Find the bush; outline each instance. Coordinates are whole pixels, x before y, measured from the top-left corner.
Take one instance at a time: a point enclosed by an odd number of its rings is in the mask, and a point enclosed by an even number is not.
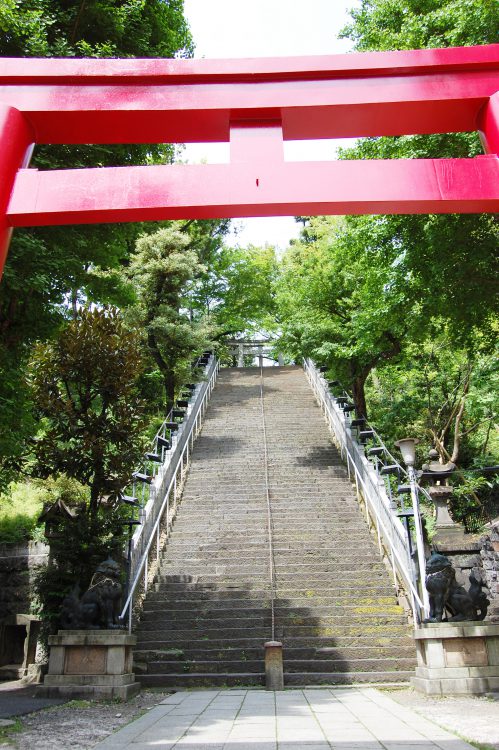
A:
[[[30,481],[14,482],[7,492],[0,496],[0,543],[19,543],[32,540],[37,541],[44,541],[44,530],[43,525],[38,523],[38,519],[42,511],[44,502],[43,489],[37,482]]]

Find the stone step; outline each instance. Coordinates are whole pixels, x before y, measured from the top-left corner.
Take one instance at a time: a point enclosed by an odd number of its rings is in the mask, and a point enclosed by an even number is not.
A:
[[[275,582],[275,589],[278,595],[284,596],[284,591],[325,591],[348,590],[361,588],[363,592],[372,587],[376,588],[380,585],[386,587],[387,579],[381,570],[361,579],[358,575],[349,577],[346,583],[341,581],[337,582],[332,578],[326,580],[323,576],[304,576],[281,574]],[[270,584],[266,581],[262,581],[261,577],[255,576],[254,580],[246,576],[222,576],[212,575],[208,576],[178,575],[168,575],[164,574],[157,582],[157,591],[169,591],[168,587],[172,585],[177,592],[180,587],[189,586],[203,590],[244,590],[249,591],[253,589],[261,590],[263,583],[269,590]]]
[[[344,646],[340,648],[330,647],[294,647],[287,645],[284,651],[284,663],[300,661],[336,661],[349,660],[354,661],[372,659],[415,659],[413,646],[411,640],[405,645],[399,645],[397,641],[391,645],[361,646]],[[202,648],[188,645],[183,648],[134,649],[134,660],[142,664],[158,661],[170,661],[183,662],[187,660],[211,662],[221,659],[230,661],[263,660],[265,651],[263,645],[242,647],[229,647],[221,644],[220,648],[211,648],[211,643]]]
[[[200,638],[207,640],[221,638],[234,639],[238,638],[245,639],[252,638],[269,640],[270,635],[268,627],[233,627],[229,626],[214,628],[209,628],[201,624],[197,627],[193,627],[184,630],[176,629],[168,624],[168,628],[162,628],[154,621],[140,621],[140,634],[151,640],[158,641],[162,639],[162,635],[167,638],[170,643],[188,642],[193,639]],[[368,625],[364,622],[353,625],[340,625],[324,626],[318,625],[308,626],[294,625],[276,626],[276,635],[279,640],[288,637],[302,638],[321,637],[325,638],[374,636],[378,637],[402,637],[407,630],[407,625],[399,623],[393,624],[384,622],[376,623],[370,621]]]
[[[284,673],[293,673],[313,672],[318,673],[373,672],[395,672],[414,670],[416,658],[404,658],[400,659],[392,658],[378,659],[342,660],[284,660]],[[188,660],[181,663],[182,672],[188,674],[205,673],[240,673],[242,663],[246,672],[255,673],[261,673],[264,668],[264,655],[259,659],[253,660],[249,659],[237,660],[217,659],[209,661],[200,661]],[[179,673],[179,662],[175,660],[171,661],[158,660],[145,663],[134,661],[134,670],[136,674],[145,674],[149,675]]]
[[[270,597],[270,586],[265,589],[257,586],[251,589],[238,586],[234,586],[230,588],[218,588],[213,584],[201,588],[195,583],[177,583],[161,584],[153,584],[148,595],[153,601],[155,596],[170,601],[175,597],[185,600],[203,601],[207,599],[214,601],[221,601],[244,598],[249,601],[261,601],[266,597]],[[291,604],[295,602],[309,603],[313,599],[326,601],[330,599],[336,601],[345,598],[350,598],[353,589],[346,583],[339,582],[333,585],[329,582],[316,581],[314,589],[276,587],[276,598]],[[385,583],[385,585],[377,585],[363,586],[362,595],[372,597],[385,596],[393,602],[394,598],[393,587]]]
[[[344,685],[369,684],[375,685],[380,684],[394,684],[409,685],[410,680],[414,675],[414,670],[402,671],[390,672],[383,671],[379,672],[372,671],[364,672],[341,672],[333,673],[329,672],[323,673],[308,672],[296,673],[284,672],[284,687],[295,686],[322,685]]]
[[[403,633],[374,634],[323,636],[286,636],[283,643],[286,653],[290,650],[306,648],[321,649],[338,649],[342,652],[349,648],[365,649],[390,648],[405,650],[408,656],[408,649],[415,653],[413,642],[406,629]],[[179,649],[187,653],[192,649],[198,650],[208,648],[222,652],[230,648],[244,649],[261,648],[268,639],[268,632],[263,640],[259,635],[232,638],[226,637],[219,639],[215,636],[208,640],[198,634],[182,641],[172,644],[168,633],[153,631],[138,632],[137,650],[164,650]]]
[[[267,593],[259,599],[253,599],[249,597],[242,599],[227,598],[223,599],[185,599],[161,596],[153,592],[148,594],[147,601],[144,606],[144,611],[149,611],[161,609],[171,612],[183,610],[197,612],[219,610],[226,613],[242,610],[249,612],[258,608],[270,608],[270,594]],[[353,607],[386,607],[397,606],[394,595],[382,597],[358,597],[346,596],[341,599],[337,597],[314,597],[311,601],[303,598],[294,600],[280,598],[275,600],[274,604],[276,612],[285,613],[294,609],[303,607],[307,612],[314,612],[318,609],[335,610],[339,611],[348,610]]]
[[[151,688],[161,688],[165,687],[178,688],[197,688],[217,686],[223,687],[254,686],[263,686],[265,683],[265,674],[262,672],[257,674],[248,672],[241,672],[239,673],[226,673],[188,674],[182,673],[178,674],[136,675],[136,679],[141,683],[142,687]]]
[[[218,556],[234,557],[238,552],[242,555],[247,555],[257,558],[264,554],[268,556],[269,550],[269,543],[254,544],[250,546],[244,545],[242,539],[239,543],[226,540],[226,535],[221,536],[219,542],[215,539],[210,542],[209,546],[192,540],[182,544],[177,543],[168,545],[167,549],[160,555],[160,559],[166,561],[174,554],[176,556],[181,555],[185,558],[192,554],[195,558],[201,557],[208,559]],[[352,550],[350,546],[342,547],[331,543],[331,537],[321,545],[310,542],[294,547],[293,542],[273,542],[272,549],[273,554],[283,559],[295,557],[312,558],[320,556],[332,560],[338,558],[351,562],[353,567],[356,560],[366,558],[377,558],[372,549],[366,545],[357,551]]]
[[[341,525],[325,521],[305,522],[297,520],[286,524],[273,521],[273,538],[276,542],[282,539],[287,540],[308,541],[322,538],[337,539],[340,546],[347,547],[346,537],[351,533],[354,545],[360,546],[364,544],[372,547],[372,537],[366,525],[352,527],[351,523]],[[255,542],[267,543],[268,537],[267,519],[259,519],[254,522],[238,522],[236,518],[221,521],[207,521],[203,524],[199,523],[195,524],[187,521],[178,522],[173,526],[174,538],[188,539],[197,539],[201,542],[208,542],[212,539],[227,538],[231,541],[246,538],[250,535]]]
[[[202,630],[213,630],[219,627],[225,629],[230,626],[231,629],[268,628],[271,623],[271,610],[261,610],[259,614],[227,618],[223,612],[204,613],[200,612],[196,615],[178,614],[154,610],[143,610],[141,618],[141,627],[145,629],[150,628],[163,628],[170,632],[189,629]],[[301,628],[312,634],[318,630],[337,631],[347,628],[358,629],[365,625],[371,628],[406,626],[407,621],[398,607],[395,612],[370,613],[367,623],[365,614],[351,614],[341,615],[335,614],[293,613],[276,615],[275,619],[276,627],[283,632],[288,632],[292,629]]]
[[[166,687],[233,685],[264,685],[263,644],[271,635],[271,622],[267,514],[260,400],[260,371],[246,370],[222,371],[206,414],[201,436],[196,442],[178,514],[166,549],[162,552],[156,581],[149,589],[138,630],[137,673],[143,685]],[[264,374],[265,402],[275,574],[276,637],[284,642],[286,680],[291,684],[332,684],[399,683],[412,673],[415,652],[404,613],[396,603],[394,591],[359,508],[347,472],[325,429],[324,421],[302,372],[297,368],[284,368]]]
[[[247,672],[236,673],[176,674],[136,675],[143,687],[156,688],[166,687],[187,689],[214,686],[234,687],[261,686],[265,684],[265,673],[258,674]],[[400,672],[366,672],[320,673],[284,673],[284,687],[293,686],[322,685],[391,684],[408,684],[410,679],[414,675],[413,671]]]
[[[368,550],[352,555],[347,555],[335,549],[305,549],[293,550],[273,547],[274,566],[276,570],[286,567],[294,568],[308,566],[326,566],[325,570],[330,570],[332,566],[342,565],[343,570],[347,564],[352,567],[374,563],[379,563],[372,551]],[[170,548],[164,556],[160,557],[160,567],[177,565],[188,566],[197,566],[201,564],[208,566],[212,564],[225,564],[236,567],[250,565],[263,565],[268,568],[268,562],[269,550],[264,548],[260,550],[231,550],[221,549],[217,552],[213,550],[207,554],[202,550],[198,550],[196,555],[193,550],[177,551],[175,555]]]

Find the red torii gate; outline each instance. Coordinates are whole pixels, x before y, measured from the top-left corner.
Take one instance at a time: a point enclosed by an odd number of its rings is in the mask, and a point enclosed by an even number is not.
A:
[[[101,59],[0,59],[0,273],[13,227],[22,226],[172,219],[286,215],[405,213],[496,212],[499,204],[499,44],[473,47],[309,57],[237,60]],[[486,154],[478,158],[310,162],[284,162],[283,140],[458,132],[479,130]],[[231,142],[230,164],[154,166],[41,171],[26,168],[32,144]]]

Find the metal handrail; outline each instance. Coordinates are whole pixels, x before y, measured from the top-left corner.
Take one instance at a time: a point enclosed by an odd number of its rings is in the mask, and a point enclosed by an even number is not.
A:
[[[424,603],[418,589],[414,572],[413,560],[410,553],[405,530],[399,518],[393,510],[383,482],[359,445],[354,441],[343,412],[333,399],[322,376],[310,359],[305,359],[304,369],[316,398],[324,413],[326,421],[343,458],[346,462],[349,478],[353,472],[358,494],[363,496],[367,513],[371,513],[376,528],[380,553],[382,549],[382,542],[389,551],[394,581],[397,587],[397,576],[401,579],[412,601],[412,612],[415,623],[419,622],[424,611]],[[406,474],[405,468],[400,467],[401,471]],[[395,464],[400,465],[394,458]]]
[[[177,481],[179,473],[182,481],[189,459],[190,451],[201,426],[201,420],[206,408],[220,368],[219,360],[212,354],[205,371],[205,379],[186,415],[185,420],[179,427],[176,443],[168,453],[165,462],[160,466],[151,486],[149,500],[143,510],[143,522],[137,529],[132,539],[131,559],[129,561],[131,582],[120,617],[123,623],[128,613],[128,628],[130,633],[132,628],[133,599],[142,577],[144,582],[144,590],[147,591],[149,569],[148,564],[149,556],[154,540],[156,544],[156,560],[159,561],[160,545],[160,527],[166,510],[167,536],[175,516],[170,514],[170,496],[175,503],[177,496]]]

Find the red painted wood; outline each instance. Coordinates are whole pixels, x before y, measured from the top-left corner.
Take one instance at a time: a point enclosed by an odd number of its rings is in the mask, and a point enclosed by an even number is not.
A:
[[[284,139],[331,138],[475,130],[477,115],[486,102],[499,88],[499,45],[477,47],[299,58],[209,61],[175,60],[0,60],[0,99],[25,112],[36,131],[39,143],[74,143],[228,141],[230,119],[282,119]]]
[[[26,170],[19,172],[8,213],[9,221],[15,226],[45,224],[111,222],[183,218],[204,218],[283,215],[402,213],[499,212],[499,161],[494,155],[468,159],[312,162],[281,163],[277,168],[275,162],[216,165],[184,165],[72,170],[44,172]]]
[[[0,278],[2,274],[12,230],[12,226],[6,216],[6,211],[10,198],[16,175],[20,167],[27,165],[27,154],[33,139],[33,135],[23,116],[16,109],[0,104],[0,234]]]
[[[282,159],[282,140],[454,132],[479,130],[488,153],[499,152],[499,44],[475,47],[297,58],[240,60],[162,60],[0,59],[0,252],[5,252],[9,226],[59,223],[286,214],[497,211],[498,158],[324,163],[285,163]],[[14,177],[31,137],[38,143],[119,143],[231,141],[232,164],[43,172],[19,171],[13,190]]]
[[[478,113],[487,101],[499,88],[499,70],[474,72],[358,78],[306,81],[280,81],[276,82],[150,85],[48,86],[0,86],[0,101],[6,101],[27,115],[39,143],[194,142],[229,140],[229,124],[232,119],[256,121],[282,118],[284,140],[468,131],[475,130]]]
[[[488,153],[495,154],[499,154],[499,92],[492,95],[479,114],[478,123],[478,127],[484,150]]]
[[[51,83],[77,83],[83,85],[108,82],[111,77],[115,82],[131,82],[151,84],[162,79],[166,82],[195,82],[202,78],[207,82],[215,80],[267,80],[300,79],[305,80],[322,77],[352,77],[360,75],[379,74],[388,76],[418,72],[422,73],[429,72],[434,73],[492,68],[498,65],[499,44],[450,48],[359,53],[353,54],[258,58],[218,59],[148,59],[10,58],[0,58],[0,82],[20,84],[26,81],[30,84]]]

